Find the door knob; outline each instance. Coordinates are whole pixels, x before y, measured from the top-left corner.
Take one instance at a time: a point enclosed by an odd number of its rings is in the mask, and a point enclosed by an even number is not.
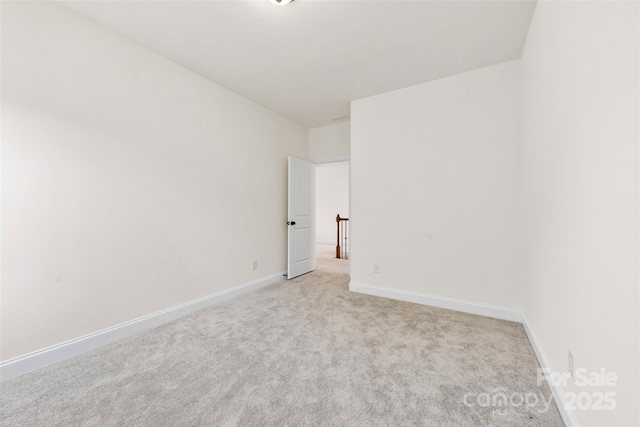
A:
[[[294,225],[297,223],[294,221],[289,221],[288,220],[287,225]]]

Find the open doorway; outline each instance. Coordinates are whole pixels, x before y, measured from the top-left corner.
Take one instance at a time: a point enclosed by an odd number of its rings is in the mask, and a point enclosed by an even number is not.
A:
[[[349,190],[349,161],[345,161],[316,164],[316,264],[318,269],[339,273],[349,274],[350,243],[349,222],[349,204],[350,199]]]

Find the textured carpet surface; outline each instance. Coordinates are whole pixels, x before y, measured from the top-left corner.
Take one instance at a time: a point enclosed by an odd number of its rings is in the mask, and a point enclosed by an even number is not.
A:
[[[538,363],[520,324],[348,292],[347,261],[320,258],[317,271],[289,281],[284,281],[97,350],[3,383],[0,388],[0,422],[6,426],[290,426],[309,425],[358,426],[563,426],[562,420],[553,401],[546,411],[542,399],[549,400],[550,392],[546,384],[536,385]],[[532,406],[534,393],[541,402]],[[528,397],[529,404],[520,401]]]

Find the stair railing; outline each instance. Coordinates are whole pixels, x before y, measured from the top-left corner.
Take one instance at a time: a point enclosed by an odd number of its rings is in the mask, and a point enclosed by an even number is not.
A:
[[[348,259],[349,251],[347,239],[348,239],[348,233],[349,229],[348,224],[349,218],[341,218],[338,213],[336,217],[337,229],[336,258]]]

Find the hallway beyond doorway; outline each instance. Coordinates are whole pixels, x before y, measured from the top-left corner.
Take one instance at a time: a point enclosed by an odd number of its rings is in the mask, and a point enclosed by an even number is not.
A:
[[[316,269],[334,273],[349,274],[349,260],[345,259],[339,259],[335,257],[335,246],[324,244],[318,244],[316,247]]]

